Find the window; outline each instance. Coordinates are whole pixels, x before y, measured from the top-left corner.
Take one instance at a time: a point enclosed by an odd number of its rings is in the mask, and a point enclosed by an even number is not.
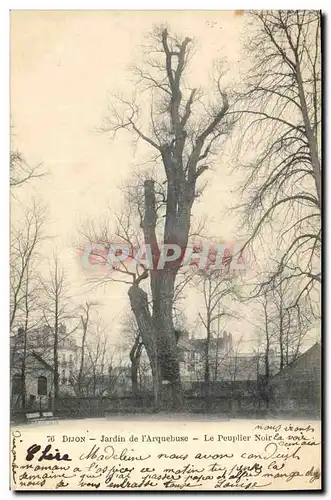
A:
[[[61,382],[62,384],[66,384],[66,378],[65,369],[62,369],[62,378]]]
[[[73,361],[73,357],[72,354],[70,354],[69,358],[69,362],[71,365]]]
[[[193,351],[189,351],[187,354],[187,367],[188,371],[194,372],[198,370],[199,369],[199,365],[201,361],[201,357],[199,352]]]
[[[15,374],[12,379],[12,394],[14,395],[18,395],[22,393],[23,385],[23,381],[21,375],[17,374]]]
[[[39,376],[38,379],[38,395],[41,396],[46,396],[47,394],[47,378],[44,376]]]

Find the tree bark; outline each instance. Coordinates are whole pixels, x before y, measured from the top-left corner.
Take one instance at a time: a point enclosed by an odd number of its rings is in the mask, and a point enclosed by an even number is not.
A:
[[[160,409],[160,374],[159,370],[156,340],[157,336],[152,318],[149,310],[147,294],[135,283],[129,288],[128,293],[132,310],[135,316],[140,333],[149,359],[152,373],[153,383],[153,397],[155,410]]]
[[[166,399],[169,383],[171,388],[172,400],[171,406],[175,409],[179,409],[182,404],[182,396],[179,363],[176,337],[173,322],[173,304],[175,280],[179,267],[179,262],[166,263],[163,269],[158,269],[160,254],[156,236],[156,206],[154,184],[153,180],[147,180],[144,185],[145,191],[145,211],[143,226],[145,244],[150,245],[153,258],[153,268],[150,272],[150,278],[153,304],[152,317],[148,309],[147,296],[143,299],[147,305],[144,314],[150,324],[148,337],[153,334],[155,345],[152,350],[152,356],[156,356],[156,366],[153,370],[157,373],[159,398]],[[178,228],[176,220],[176,204],[175,187],[169,183],[168,190],[167,208],[164,234],[165,243],[179,243],[176,232]],[[172,167],[169,156],[165,154],[164,161],[168,162],[166,168],[169,172]],[[150,355],[141,330],[143,340],[149,359]],[[187,232],[189,227],[184,227],[181,231]],[[150,359],[151,368],[155,361]],[[161,390],[164,394],[166,398],[161,397]],[[183,244],[187,245],[187,237]],[[139,326],[137,314],[135,313],[136,318]],[[170,179],[170,173],[167,178]]]
[[[172,318],[173,308],[174,286],[177,271],[167,267],[163,270],[153,271],[151,280],[153,296],[153,314],[152,318],[156,334],[157,350],[157,359],[164,389],[167,384],[166,382],[170,383],[172,395],[172,405],[174,409],[179,409],[182,404],[182,395],[180,379],[180,371],[176,336]]]

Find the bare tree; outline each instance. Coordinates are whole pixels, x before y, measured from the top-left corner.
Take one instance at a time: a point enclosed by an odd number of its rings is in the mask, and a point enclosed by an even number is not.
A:
[[[241,337],[233,344],[232,348],[222,360],[220,370],[224,381],[228,382],[228,393],[227,393],[230,411],[232,412],[233,408],[233,401],[240,407],[244,393],[244,386],[252,380],[256,381],[258,365],[258,357],[253,354],[245,354],[243,351],[243,337]]]
[[[26,381],[27,359],[28,352],[31,347],[30,342],[30,334],[40,323],[42,319],[41,310],[39,276],[35,267],[35,262],[31,259],[27,265],[25,271],[24,281],[22,284],[20,305],[16,315],[15,323],[14,327],[20,325],[11,335],[11,371],[17,374],[19,371],[21,375],[21,387],[20,402],[23,409],[26,405]]]
[[[300,348],[304,339],[312,325],[312,323],[307,312],[302,305],[298,304],[294,307],[291,305],[293,301],[291,296],[293,292],[288,283],[280,279],[270,291],[271,303],[271,307],[273,311],[273,319],[270,326],[272,334],[278,345],[279,358],[279,369],[282,370],[291,362],[295,360],[300,354]]]
[[[107,325],[104,325],[98,314],[94,319],[91,315],[91,308],[97,303],[91,301],[82,306],[83,312],[80,319],[83,326],[82,331],[82,344],[80,354],[80,361],[78,375],[72,374],[71,383],[77,395],[83,397],[90,396],[94,397],[98,396],[102,397],[105,392],[111,392],[116,381],[113,371],[114,358],[115,354],[110,348],[109,343],[109,334]]]
[[[10,319],[11,341],[11,369],[15,371],[19,370],[21,374],[21,404],[24,409],[26,402],[26,364],[29,332],[41,319],[39,312],[40,299],[38,275],[36,271],[37,261],[41,258],[39,249],[45,237],[44,233],[45,217],[45,208],[33,200],[32,205],[24,209],[22,218],[17,228],[12,228],[11,239],[10,268]]]
[[[98,304],[96,302],[86,301],[85,305],[81,306],[82,312],[81,317],[80,315],[82,330],[82,337],[81,350],[80,354],[81,354],[80,362],[79,371],[77,379],[78,394],[81,394],[82,390],[82,384],[84,372],[85,353],[85,349],[87,340],[88,329],[90,324],[90,313],[91,307]]]
[[[35,263],[37,258],[40,258],[39,248],[41,244],[46,238],[44,234],[45,216],[45,208],[37,203],[33,200],[32,205],[24,210],[21,221],[17,228],[13,227],[11,234],[10,271],[10,288],[11,292],[10,309],[10,328],[12,329],[15,324],[16,317],[21,308],[26,295],[24,289],[26,284],[27,274],[27,270],[30,264],[30,270]]]
[[[222,73],[216,77],[214,101],[208,100],[198,88],[190,89],[185,81],[185,72],[191,55],[192,39],[181,40],[170,34],[167,28],[156,28],[152,34],[151,43],[147,48],[144,68],[134,68],[138,78],[134,99],[118,98],[117,104],[112,104],[110,116],[106,121],[103,128],[114,136],[120,130],[128,131],[135,140],[144,142],[154,153],[154,161],[162,167],[163,177],[161,185],[163,190],[159,193],[157,180],[152,177],[144,179],[143,194],[144,208],[140,218],[144,245],[150,245],[154,265],[152,270],[141,266],[133,272],[121,268],[121,272],[128,276],[121,281],[130,282],[129,298],[151,365],[154,382],[154,400],[158,407],[164,380],[170,384],[174,406],[182,405],[179,364],[173,320],[173,303],[175,283],[183,255],[159,268],[156,264],[164,257],[159,243],[177,245],[185,252],[189,238],[192,206],[199,192],[198,180],[209,167],[223,140],[229,133],[233,119],[226,116],[229,106],[227,97],[220,87]],[[140,285],[149,277],[152,303],[150,308],[147,294]],[[150,107],[146,114],[146,93],[150,96]],[[136,98],[137,94],[144,99],[139,105]],[[145,125],[149,121],[149,131],[144,131]],[[161,197],[162,204],[157,203]],[[99,243],[101,237],[94,242]]]
[[[220,320],[225,317],[234,316],[234,313],[229,306],[229,298],[235,301],[237,294],[236,286],[233,279],[226,273],[222,270],[210,268],[200,272],[197,277],[196,285],[202,295],[204,308],[203,312],[199,312],[199,316],[206,333],[204,359],[204,370],[205,398],[207,409],[210,405],[211,360],[210,355],[211,342],[215,339],[215,331],[219,332]],[[216,332],[216,342],[218,347],[218,334]],[[216,364],[218,364],[219,359],[216,359]],[[214,324],[217,323],[217,331]],[[216,357],[219,358],[219,352]]]
[[[68,292],[67,280],[65,271],[59,261],[58,255],[54,252],[52,261],[49,270],[49,275],[48,279],[41,279],[41,285],[45,300],[43,306],[43,318],[51,333],[52,339],[52,357],[54,373],[54,404],[55,410],[59,396],[59,358],[58,354],[60,343],[66,338],[68,338],[78,329],[79,321],[71,331],[65,333],[65,337],[61,336],[60,327],[63,324],[76,318],[77,314],[74,307],[71,304],[71,299]]]
[[[300,350],[312,325],[308,312],[300,304],[292,308],[293,292],[287,281],[279,280],[277,286],[269,287],[269,289],[264,288],[263,293],[257,298],[257,302],[261,310],[256,312],[257,323],[256,328],[258,335],[258,353],[262,358],[264,369],[264,376],[267,384],[273,373],[283,369],[297,358],[301,354]],[[273,282],[275,286],[277,283]]]
[[[39,297],[37,292],[38,286],[38,281],[35,268],[37,258],[40,258],[39,249],[40,245],[45,238],[44,232],[45,218],[45,207],[32,200],[31,205],[24,208],[17,226],[11,226],[10,249],[10,319],[11,341],[11,369],[15,371],[21,370],[21,399],[22,408],[26,407],[26,378],[28,343],[28,334],[32,324],[38,323],[38,307]],[[21,153],[13,148],[10,152],[10,183],[11,193],[15,199],[14,191],[31,180],[45,175],[40,166],[30,167]],[[17,323],[20,323],[19,333],[13,332],[17,327]],[[18,361],[21,367],[15,366]],[[18,349],[20,352],[18,357]]]
[[[29,345],[29,332],[35,328],[40,322],[42,318],[40,307],[41,304],[40,299],[40,291],[39,276],[34,266],[35,263],[31,261],[27,265],[25,273],[24,295],[23,306],[24,321],[23,330],[23,335],[24,335],[21,365],[21,379],[22,395],[21,399],[22,403],[22,408],[25,408],[26,402],[26,362]]]
[[[269,240],[269,256],[277,248],[274,268],[261,286],[268,286],[272,280],[282,279],[291,281],[296,292],[293,296],[293,306],[306,298],[316,303],[316,291],[321,280],[320,263],[321,237],[321,199],[322,195],[320,155],[321,131],[321,67],[320,12],[316,11],[255,11],[250,14],[250,39],[247,45],[247,55],[252,64],[244,81],[244,89],[239,97],[239,108],[241,113],[240,166],[244,169],[245,180],[240,192],[246,202],[242,205],[245,227],[253,228],[245,245],[256,242],[260,247],[264,240]]]

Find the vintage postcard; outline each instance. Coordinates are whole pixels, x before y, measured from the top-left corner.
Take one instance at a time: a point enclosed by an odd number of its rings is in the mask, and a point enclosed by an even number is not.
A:
[[[11,218],[10,259],[10,488],[14,490],[99,491],[140,490],[173,491],[322,490],[321,460],[321,201],[321,12],[312,10],[232,11],[33,11],[13,10],[11,14],[11,128],[10,166]]]

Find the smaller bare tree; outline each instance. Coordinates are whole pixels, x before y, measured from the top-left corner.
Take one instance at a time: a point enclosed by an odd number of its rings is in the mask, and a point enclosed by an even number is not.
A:
[[[56,409],[59,396],[59,388],[60,384],[59,375],[59,346],[62,340],[60,329],[61,324],[72,321],[77,321],[77,313],[76,308],[71,305],[71,298],[68,291],[68,286],[66,274],[64,269],[61,265],[59,261],[58,255],[54,252],[52,261],[50,265],[48,279],[41,279],[41,285],[45,300],[43,307],[43,318],[51,333],[52,337],[52,357],[54,372],[54,409]],[[79,326],[78,322],[70,331],[66,333],[66,338],[70,338]]]
[[[12,329],[15,323],[16,316],[20,309],[25,296],[24,287],[26,283],[26,279],[27,269],[30,264],[30,270],[33,261],[40,257],[39,247],[46,238],[44,234],[44,228],[46,216],[44,207],[33,200],[31,205],[24,210],[21,224],[16,228],[12,228],[11,239],[10,272],[10,288],[11,292],[10,309],[10,328]]]
[[[26,404],[26,363],[28,348],[28,338],[29,332],[33,327],[37,325],[41,318],[39,313],[40,299],[38,275],[36,269],[37,259],[40,259],[39,247],[44,239],[45,210],[43,206],[39,205],[34,201],[32,205],[24,210],[22,222],[17,228],[12,230],[11,241],[10,270],[10,293],[11,291],[10,312],[11,346],[11,370],[15,372],[20,371],[21,375],[21,395],[20,400],[23,409]],[[18,350],[21,352],[18,357]]]
[[[97,304],[97,302],[89,301],[86,301],[86,303],[80,307],[82,312],[80,316],[82,331],[82,338],[80,354],[80,362],[79,371],[77,379],[77,386],[78,394],[81,395],[82,393],[82,385],[84,373],[85,353],[87,338],[88,331],[90,324],[90,316],[91,308]]]
[[[198,273],[196,280],[196,286],[202,295],[204,308],[203,312],[199,312],[199,317],[206,333],[204,356],[204,371],[205,397],[206,405],[209,409],[210,403],[211,363],[210,354],[211,343],[215,336],[215,330],[214,325],[216,321],[219,327],[220,320],[226,317],[234,316],[234,313],[229,306],[229,302],[225,298],[235,300],[237,296],[237,289],[234,282],[223,269],[215,269],[211,267]]]

